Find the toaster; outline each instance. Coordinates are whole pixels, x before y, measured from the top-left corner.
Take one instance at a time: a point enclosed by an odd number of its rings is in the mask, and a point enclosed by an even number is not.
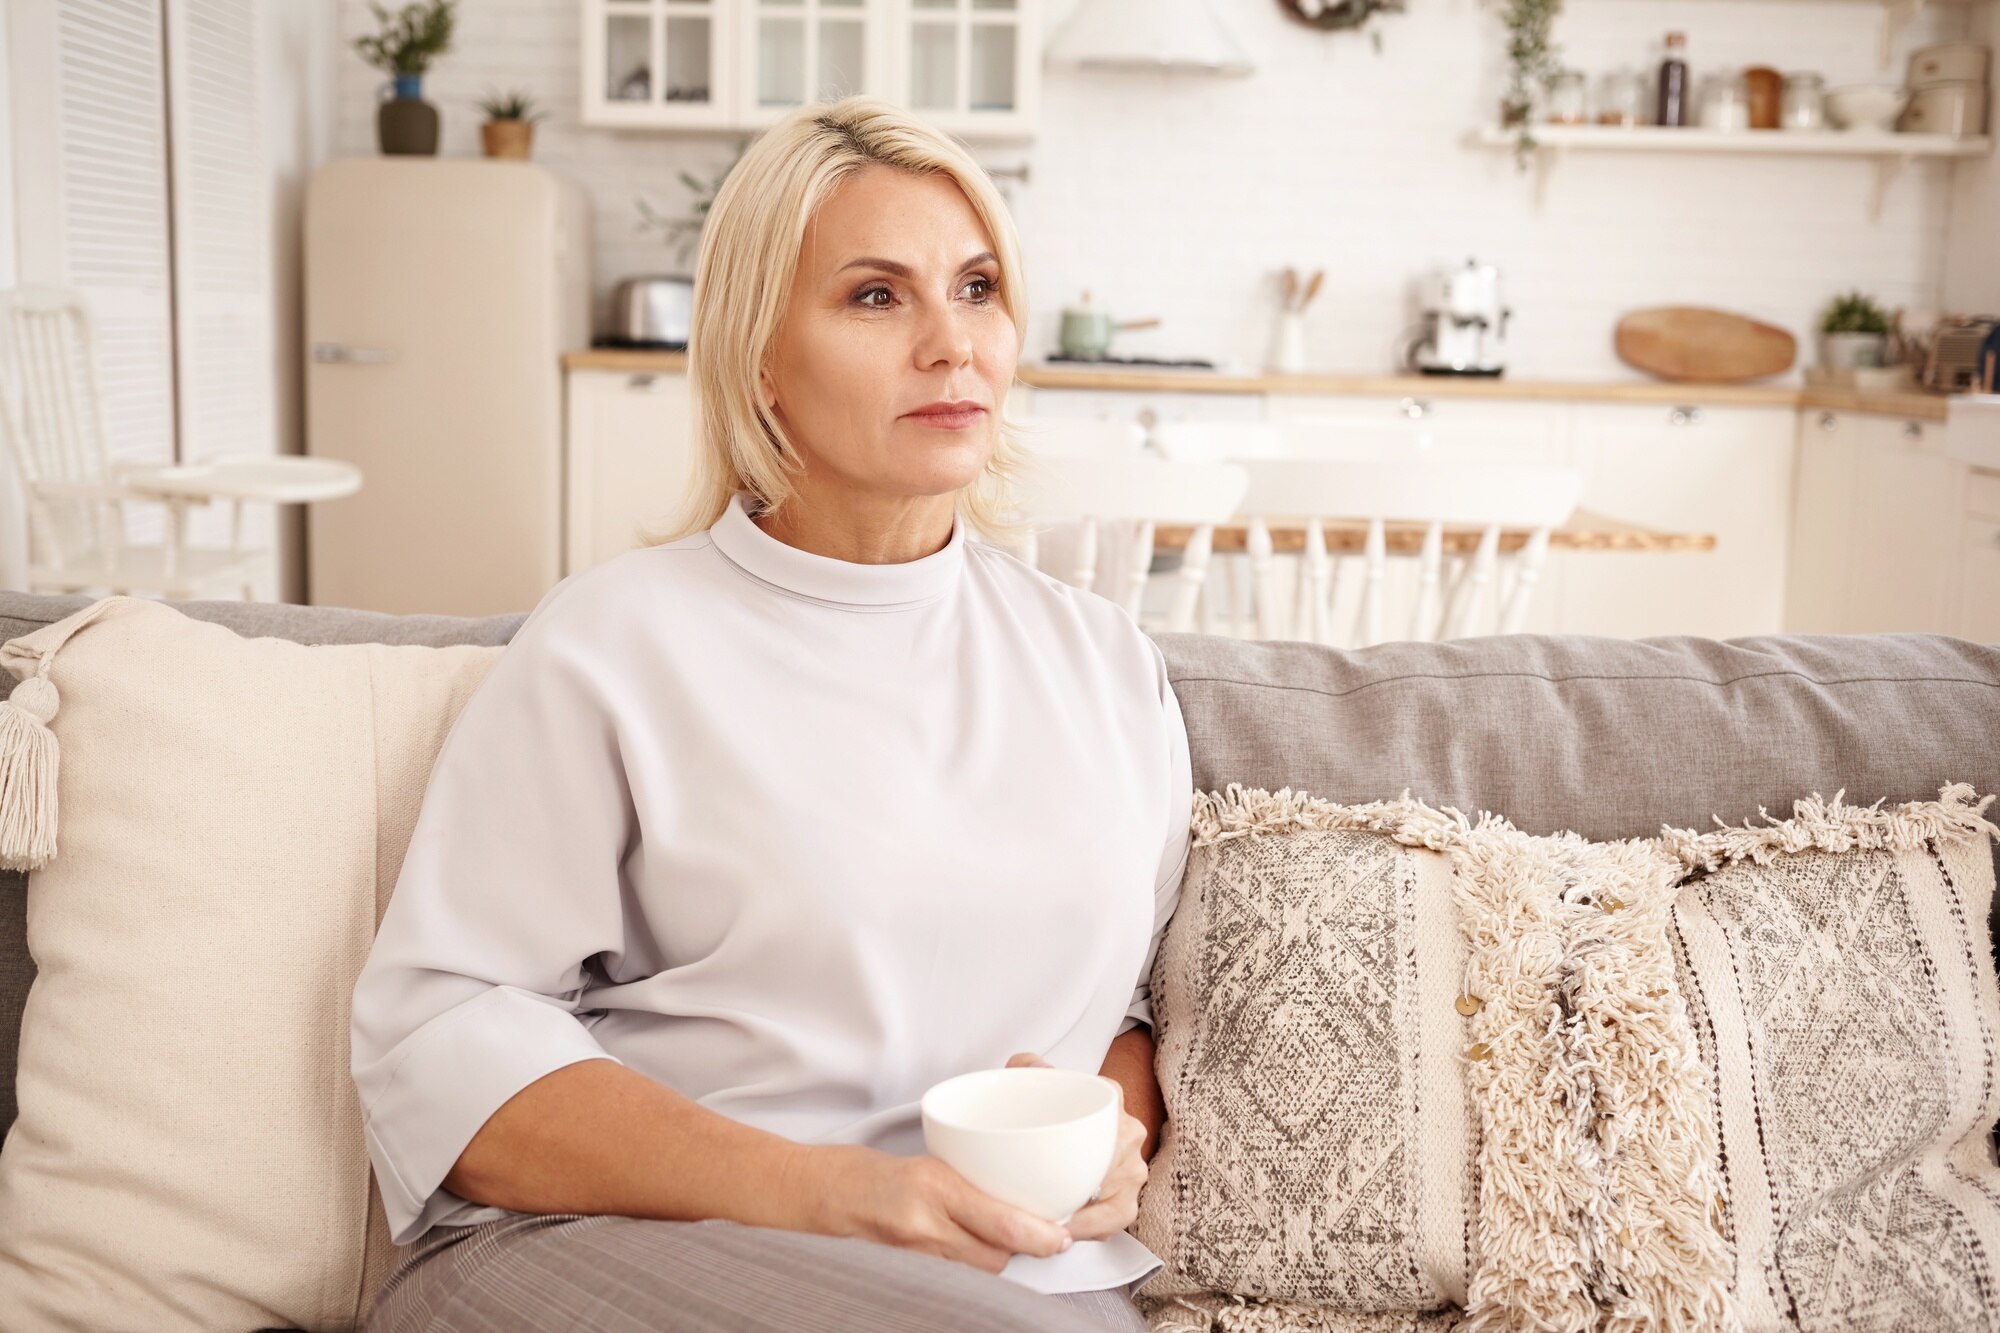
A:
[[[1925,388],[1943,392],[1982,391],[1987,369],[1983,362],[1982,352],[2000,329],[2000,320],[1992,317],[1952,318],[1940,321],[1931,335],[1929,352],[1924,364],[1922,382]]]
[[[685,350],[687,346],[694,279],[684,276],[657,275],[628,278],[617,283],[610,299],[608,328],[595,345],[609,347]]]

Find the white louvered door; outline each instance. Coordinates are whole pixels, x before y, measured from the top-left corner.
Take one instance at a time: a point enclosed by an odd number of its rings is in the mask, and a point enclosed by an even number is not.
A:
[[[103,393],[107,452],[113,460],[174,461],[176,440],[163,49],[160,0],[10,0],[10,77],[18,82],[14,125],[21,284],[57,283],[81,289],[93,312]],[[141,511],[128,526],[129,541],[160,541],[163,525],[159,510]]]
[[[103,393],[106,448],[112,461],[185,462],[225,452],[271,452],[275,446],[270,209],[256,58],[256,0],[4,0],[8,8],[6,92],[10,98],[19,284],[62,284],[80,289],[92,310]],[[189,538],[205,546],[227,542],[228,506],[190,510]],[[163,511],[156,505],[129,506],[128,541],[157,542],[163,537]],[[272,544],[270,508],[256,505],[246,515],[252,544]]]
[[[165,0],[178,420],[181,462],[191,462],[223,453],[270,453],[275,447],[272,263],[270,249],[270,176],[263,144],[256,37],[256,0]],[[189,512],[189,539],[200,545],[227,545],[230,506],[214,504]],[[244,511],[246,542],[267,548],[275,542],[273,506],[254,505]]]

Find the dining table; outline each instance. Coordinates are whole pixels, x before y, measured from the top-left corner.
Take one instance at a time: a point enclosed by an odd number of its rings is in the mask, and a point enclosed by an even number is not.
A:
[[[1580,508],[1564,524],[1549,531],[1549,550],[1616,552],[1697,552],[1714,550],[1717,541],[1714,533],[1666,530]],[[1369,522],[1327,519],[1322,526],[1325,548],[1331,554],[1364,552]],[[1309,520],[1304,518],[1268,517],[1264,520],[1275,553],[1304,553]],[[1418,554],[1421,550],[1426,530],[1424,523],[1385,523],[1384,542],[1388,554]],[[1212,551],[1218,554],[1245,553],[1250,526],[1247,521],[1233,521],[1212,526]],[[1479,525],[1445,525],[1440,535],[1444,553],[1474,553],[1483,535]],[[1196,524],[1157,524],[1154,533],[1155,554],[1183,551],[1195,532]],[[1503,554],[1521,549],[1532,535],[1528,527],[1501,528],[1497,549]]]

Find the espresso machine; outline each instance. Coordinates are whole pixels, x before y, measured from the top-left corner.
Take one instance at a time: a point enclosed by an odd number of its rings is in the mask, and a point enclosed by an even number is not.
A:
[[[1462,267],[1439,267],[1425,278],[1422,297],[1422,320],[1404,346],[1403,369],[1425,375],[1500,376],[1504,368],[1504,341],[1510,310],[1501,304],[1498,268],[1469,257]]]

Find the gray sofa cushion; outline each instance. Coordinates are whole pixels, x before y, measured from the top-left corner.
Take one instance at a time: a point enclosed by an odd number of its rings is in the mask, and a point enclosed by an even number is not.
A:
[[[1286,786],[1349,804],[1410,792],[1435,805],[1496,810],[1536,834],[1568,828],[1595,839],[1656,833],[1662,822],[1707,827],[1712,813],[1738,823],[1765,808],[1784,816],[1794,796],[1844,787],[1853,800],[1930,798],[1947,781],[1967,781],[1983,794],[2000,790],[2000,649],[1937,636],[1777,637],[1728,641],[1515,636],[1433,644],[1391,644],[1359,652],[1168,633],[1159,637],[1187,721],[1196,787]],[[233,602],[187,602],[180,609],[247,634],[287,637],[301,642],[505,643],[524,617],[402,617],[347,610]],[[33,970],[24,945],[24,877],[0,873],[0,1127],[14,1120],[13,1073],[21,1007]],[[72,613],[94,599],[0,593],[0,641]]]

